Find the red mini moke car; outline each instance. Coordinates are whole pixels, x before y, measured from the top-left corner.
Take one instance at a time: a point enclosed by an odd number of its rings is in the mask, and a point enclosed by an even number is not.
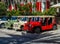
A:
[[[28,19],[27,23],[24,24],[24,26],[23,30],[28,32],[32,32],[39,33],[42,31],[54,29],[55,31],[57,28],[57,26],[56,21],[54,16],[40,16],[36,17],[29,17],[29,21]]]

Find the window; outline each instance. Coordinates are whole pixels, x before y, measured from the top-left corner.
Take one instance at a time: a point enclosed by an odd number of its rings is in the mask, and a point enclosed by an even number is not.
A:
[[[40,21],[40,19],[41,18],[37,17],[36,16],[35,21]]]
[[[42,10],[43,12],[46,8],[46,2],[42,2]]]
[[[52,22],[52,18],[49,18],[48,20],[48,24],[49,26]]]
[[[57,4],[57,0],[54,0],[54,4]]]
[[[21,17],[20,20],[23,21],[27,21],[28,19],[28,17]]]
[[[42,26],[43,24],[43,26],[47,25],[47,18],[43,18]]]
[[[9,0],[9,4],[11,4],[11,0]]]
[[[32,17],[32,21],[35,21],[35,19],[36,18]]]

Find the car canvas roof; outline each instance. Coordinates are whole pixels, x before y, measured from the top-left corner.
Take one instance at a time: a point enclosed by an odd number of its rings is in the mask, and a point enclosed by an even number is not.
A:
[[[52,17],[52,18],[56,16],[16,16],[19,17],[39,17],[43,18],[48,17]]]

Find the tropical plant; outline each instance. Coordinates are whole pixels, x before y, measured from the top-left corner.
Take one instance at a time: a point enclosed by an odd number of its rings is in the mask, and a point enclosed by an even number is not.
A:
[[[45,9],[42,13],[42,15],[49,15],[48,10],[46,11]]]
[[[56,9],[54,8],[49,8],[49,9],[42,12],[42,15],[56,15]]]
[[[42,15],[42,12],[38,11],[34,12],[32,12],[32,15],[36,15],[34,16],[38,15],[40,15],[38,16]]]
[[[10,11],[7,11],[7,16],[11,15],[12,16],[20,16],[21,14],[19,10],[14,10]]]
[[[19,10],[21,15],[29,15],[31,13],[30,10],[30,8],[33,6],[30,4],[26,4],[22,6],[20,5],[18,5]]]
[[[49,15],[56,15],[56,8],[50,8],[48,11]]]
[[[32,12],[33,15],[56,15],[56,9],[54,8],[49,8],[48,10],[44,10],[43,12],[36,11],[38,12]]]
[[[7,12],[7,10],[6,5],[2,2],[0,2],[0,16],[5,16]]]

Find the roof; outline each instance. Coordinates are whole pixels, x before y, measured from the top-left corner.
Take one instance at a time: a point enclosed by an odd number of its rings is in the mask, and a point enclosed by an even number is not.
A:
[[[60,8],[60,3],[57,3],[57,4],[50,6],[56,8]]]

